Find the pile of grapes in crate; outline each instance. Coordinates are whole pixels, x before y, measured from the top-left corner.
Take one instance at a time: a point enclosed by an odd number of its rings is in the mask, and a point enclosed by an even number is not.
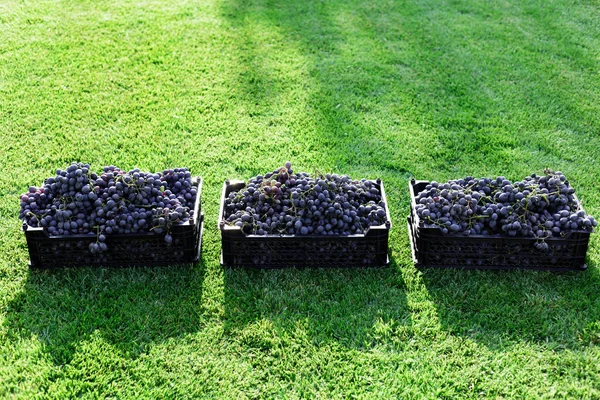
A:
[[[83,250],[102,258],[102,254],[118,251],[129,251],[124,260],[134,252],[147,250],[150,242],[145,238],[149,235],[160,238],[165,248],[180,246],[179,237],[173,233],[176,227],[194,225],[198,187],[187,168],[177,168],[155,173],[142,172],[138,169],[125,171],[113,166],[104,167],[101,173],[91,172],[89,164],[73,163],[64,170],[58,169],[54,177],[47,178],[41,187],[30,187],[28,192],[20,196],[21,204],[20,217],[23,221],[26,234],[40,227],[47,237],[65,239],[57,241],[46,241],[43,250],[51,249],[59,257],[61,250],[66,251],[74,247],[79,251]],[[77,241],[67,239],[81,238],[86,236],[92,239]],[[38,240],[30,251],[41,248]],[[116,248],[110,249],[111,241]],[[110,240],[118,237],[124,240]],[[88,257],[81,260],[95,260]],[[81,249],[83,242],[87,248]]]
[[[285,166],[270,173],[254,177],[249,180],[248,185],[241,190],[231,192],[225,200],[225,223],[241,227],[245,233],[263,235],[269,234],[324,235],[346,235],[363,233],[367,227],[385,224],[387,215],[380,191],[374,182],[367,180],[353,180],[348,176],[333,174],[320,175],[315,177],[305,172],[294,173],[291,167],[291,163],[287,162]]]
[[[518,182],[511,182],[503,177],[491,178],[477,178],[469,177],[444,183],[432,182],[412,183],[413,199],[413,216],[408,222],[418,226],[408,227],[416,245],[417,258],[425,253],[430,260],[435,259],[438,264],[449,263],[448,259],[481,265],[485,262],[486,253],[493,249],[497,252],[490,264],[510,263],[526,266],[529,262],[541,268],[544,263],[557,264],[569,257],[576,259],[583,265],[590,233],[597,224],[596,220],[584,211],[564,173],[545,170],[543,175],[533,174]],[[533,249],[539,253],[548,253],[548,257],[527,258],[522,256]],[[493,241],[485,238],[505,238],[514,240]],[[449,241],[453,236],[466,238]]]
[[[542,239],[563,234],[572,230],[580,230],[591,231],[597,224],[594,218],[585,213],[574,195],[575,191],[561,172],[546,171],[543,176],[532,175],[521,181],[513,183],[503,177],[478,179],[470,177],[441,184],[432,181],[416,197],[416,212],[424,226],[431,225],[440,227],[443,233],[472,234],[505,234],[509,236],[533,237]]]
[[[311,174],[304,172],[295,172],[289,162],[284,166],[264,175],[258,175],[245,182],[225,182],[219,224],[222,235],[223,265],[252,265],[264,267],[307,266],[381,265],[387,264],[388,232],[391,226],[382,182],[363,179],[356,180],[344,175],[332,174]]]

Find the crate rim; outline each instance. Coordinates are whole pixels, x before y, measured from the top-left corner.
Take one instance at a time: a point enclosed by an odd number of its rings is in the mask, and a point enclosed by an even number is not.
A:
[[[421,220],[415,211],[413,217],[414,224],[421,230],[439,235],[445,238],[483,238],[488,239],[492,238],[513,239],[541,240],[545,241],[550,240],[558,240],[569,239],[576,234],[590,234],[594,231],[587,231],[579,229],[569,231],[565,236],[557,237],[553,236],[548,238],[538,239],[531,237],[512,237],[500,234],[486,235],[479,234],[471,235],[472,234],[466,235],[456,234],[452,233],[444,234],[439,227],[429,227],[421,226]],[[416,210],[416,194],[413,187],[418,184],[428,184],[432,182],[425,180],[416,180],[415,178],[411,178],[408,183],[409,187],[411,202],[411,216],[413,211]],[[575,194],[573,194],[579,205],[579,210],[585,211],[581,205]]]
[[[59,241],[80,240],[90,239],[91,237],[96,236],[96,233],[65,235],[50,236],[44,227],[34,227],[30,226],[25,222],[22,223],[22,229],[24,233],[30,232],[33,233],[43,233],[46,237],[46,239]],[[198,215],[200,219],[200,223],[202,223],[204,219],[204,215],[201,211],[201,198],[203,179],[199,176],[192,177],[192,182],[197,184],[197,199],[194,206],[194,216],[193,220],[189,220],[182,224],[176,225],[179,227],[196,226]],[[146,237],[154,237],[158,234],[149,231],[148,232],[132,233],[127,233],[109,234],[110,238]]]
[[[223,185],[220,208],[217,223],[217,227],[222,233],[227,231],[238,234],[250,239],[259,238],[284,239],[293,239],[300,238],[305,239],[328,240],[334,240],[337,238],[351,238],[361,239],[366,237],[371,230],[376,231],[384,230],[389,232],[392,227],[391,217],[389,211],[389,206],[385,192],[383,181],[380,179],[373,180],[369,179],[370,182],[379,185],[386,212],[386,220],[384,224],[368,227],[363,234],[341,235],[317,235],[273,234],[261,235],[244,233],[240,227],[236,226],[226,225],[224,218],[224,210],[228,187],[236,185],[246,185],[247,181],[241,180],[232,180],[226,179]]]

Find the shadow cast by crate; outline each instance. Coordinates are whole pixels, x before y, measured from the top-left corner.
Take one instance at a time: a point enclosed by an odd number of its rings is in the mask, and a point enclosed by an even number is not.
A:
[[[46,270],[30,270],[20,292],[8,304],[5,321],[11,338],[35,338],[42,343],[42,348],[56,365],[64,365],[70,362],[81,345],[93,337],[105,341],[120,357],[135,358],[147,351],[150,344],[199,330],[204,267],[187,265],[166,267],[109,269],[93,268]]]
[[[586,271],[580,272],[488,271],[444,269],[425,269],[422,273],[422,279],[437,309],[442,328],[451,334],[471,339],[493,349],[500,349],[522,342],[529,342],[543,344],[556,349],[579,349],[590,344],[600,344],[600,298],[597,291],[600,286],[600,274],[596,265],[592,263]]]
[[[345,347],[360,349],[371,348],[379,343],[400,340],[410,335],[411,323],[410,312],[407,305],[404,283],[393,261],[391,266],[386,268],[308,269],[283,269],[267,270],[245,269],[225,269],[225,333],[239,338],[245,347],[267,349],[274,345],[273,341],[287,340],[310,341],[315,344],[335,343]]]

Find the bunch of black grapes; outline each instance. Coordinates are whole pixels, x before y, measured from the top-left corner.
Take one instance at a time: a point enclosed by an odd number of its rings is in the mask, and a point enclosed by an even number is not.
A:
[[[312,176],[304,172],[295,173],[292,169],[291,163],[287,162],[285,166],[269,173],[251,178],[242,190],[230,193],[225,200],[224,215],[226,223],[241,227],[246,234],[265,235],[269,234],[282,235],[292,234],[299,235],[348,235],[364,233],[368,227],[386,224],[387,217],[379,185],[369,180],[354,180],[344,175],[330,174]]]
[[[165,233],[164,240],[170,245],[173,239],[169,232],[172,225],[183,223],[193,218],[194,206],[198,188],[193,184],[190,172],[185,168],[168,169],[160,173],[148,173],[135,169],[125,172],[114,166],[103,167],[103,173],[97,174],[91,171],[89,164],[73,163],[65,170],[57,169],[55,177],[47,178],[42,187],[30,187],[28,192],[20,197],[21,203],[20,218],[30,227],[43,227],[50,236],[67,236],[77,234],[88,234],[98,236],[96,242],[91,243],[89,248],[92,253],[106,251],[106,235],[125,233],[140,233],[152,231],[157,234]]]
[[[543,250],[549,246],[542,240],[554,236],[561,236],[573,230],[592,231],[597,224],[592,216],[586,215],[574,195],[575,191],[562,173],[545,170],[541,177],[534,174],[518,182],[511,182],[503,177],[478,179],[469,177],[444,183],[431,182],[416,197],[415,210],[424,226],[439,226],[444,234],[483,235],[501,235],[539,238],[536,246]]]

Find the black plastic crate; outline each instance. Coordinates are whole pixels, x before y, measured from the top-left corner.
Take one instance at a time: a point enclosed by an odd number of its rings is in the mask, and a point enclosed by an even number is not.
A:
[[[557,271],[576,270],[586,270],[585,260],[590,236],[590,232],[582,231],[571,231],[564,237],[552,237],[544,240],[548,245],[548,251],[543,251],[536,248],[535,244],[538,240],[534,238],[512,237],[497,235],[476,235],[444,234],[436,227],[423,227],[415,210],[416,203],[415,195],[422,191],[429,182],[410,180],[409,185],[411,200],[411,214],[407,219],[413,259],[417,267],[450,268],[483,269],[527,269]]]
[[[193,219],[185,223],[172,226],[170,233],[173,238],[171,245],[167,245],[164,240],[164,234],[158,235],[152,232],[106,235],[106,242],[108,250],[99,254],[92,254],[88,248],[89,244],[97,241],[96,236],[87,234],[49,237],[43,228],[23,225],[30,256],[30,267],[35,268],[79,267],[88,266],[120,267],[131,266],[152,266],[194,263],[199,260],[201,248],[204,217],[201,211],[201,197],[202,181],[199,177],[192,180],[198,189],[194,210]]]
[[[367,267],[384,266],[389,263],[388,240],[391,224],[389,211],[382,182],[378,180],[376,184],[380,190],[385,207],[387,219],[385,224],[368,228],[365,234],[359,234],[343,236],[299,235],[259,235],[245,234],[240,227],[227,225],[224,219],[224,210],[225,200],[231,192],[244,188],[246,184],[242,181],[226,181],[223,187],[218,224],[221,233],[222,241],[221,264],[228,267],[280,268],[293,267]]]

